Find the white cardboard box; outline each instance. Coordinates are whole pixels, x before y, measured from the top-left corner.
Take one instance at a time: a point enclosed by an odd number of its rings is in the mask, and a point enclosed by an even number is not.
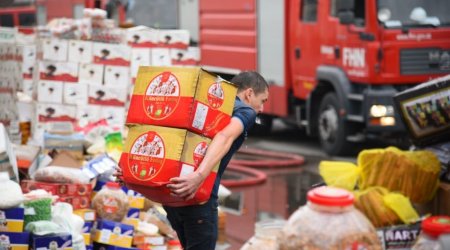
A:
[[[102,119],[99,114],[100,114],[100,109],[102,108],[101,106],[93,105],[80,105],[78,106],[77,107],[77,112],[76,117],[78,121],[79,126],[83,127],[87,125],[88,123],[92,123]]]
[[[130,80],[130,74],[129,67],[108,65],[106,66],[105,67],[105,72],[104,85],[110,87],[115,87],[126,88],[131,83]]]
[[[54,122],[74,122],[76,119],[76,106],[72,105],[68,105],[49,103],[37,103],[36,108],[36,121],[42,124]]]
[[[73,62],[84,63],[88,63],[92,62],[92,42],[88,41],[69,40],[69,61]]]
[[[38,82],[37,93],[37,99],[39,102],[56,103],[62,103],[63,97],[63,92],[64,84],[63,82],[51,81],[40,81]]]
[[[158,44],[158,30],[152,29],[148,27],[140,26],[136,27],[130,28],[127,31],[126,38],[128,45],[129,45],[135,48],[149,48],[156,47]]]
[[[151,55],[152,59],[151,64],[153,66],[171,66],[171,60],[170,53],[169,49],[163,48],[155,48],[151,50]]]
[[[126,103],[128,93],[127,92],[127,88],[111,87],[93,85],[89,85],[88,90],[88,104],[100,105],[111,106],[117,106],[121,107],[125,106],[125,101]]]
[[[22,75],[23,79],[33,79],[34,72],[36,69],[36,64],[33,60],[33,62],[23,62],[22,65]]]
[[[99,64],[113,65],[124,66],[130,66],[131,49],[128,45],[122,44],[117,44],[97,43],[93,43],[93,62]]]
[[[131,77],[135,78],[137,75],[137,71],[138,73],[139,66],[150,66],[151,64],[151,49],[147,48],[132,48],[131,63]]]
[[[78,82],[78,64],[71,62],[58,62],[44,61],[39,62],[39,79],[42,80],[56,81],[73,82]]]
[[[125,112],[125,108],[121,107],[102,107],[100,110],[100,117],[106,119],[108,125],[116,130],[122,130],[125,124],[125,117],[126,113]]]
[[[80,68],[79,81],[81,83],[85,83],[95,85],[102,85],[103,83],[104,67],[104,65],[98,64],[80,64]]]
[[[187,49],[189,45],[190,39],[190,35],[188,30],[160,30],[158,33],[159,40],[158,47],[174,48],[183,49]]]
[[[190,47],[186,50],[178,49],[171,49],[170,54],[171,52],[172,65],[198,65],[200,61],[200,49],[197,47]]]
[[[68,40],[54,39],[43,39],[42,43],[43,51],[43,58],[44,60],[55,61],[67,61],[68,55]]]
[[[29,97],[33,98],[34,94],[34,81],[30,79],[24,79],[22,82],[22,89],[23,93],[29,96]]]
[[[87,84],[79,83],[64,83],[63,103],[67,104],[86,105],[87,103],[87,98],[88,86]]]

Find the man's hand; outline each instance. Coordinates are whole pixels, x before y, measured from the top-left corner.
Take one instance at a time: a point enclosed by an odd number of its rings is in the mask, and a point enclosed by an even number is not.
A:
[[[204,179],[200,172],[196,171],[194,172],[189,174],[181,177],[175,177],[170,179],[171,184],[168,184],[167,187],[171,190],[171,194],[177,197],[183,198],[185,200],[189,200],[193,198],[194,198],[196,192],[202,183],[203,183]]]
[[[116,166],[115,169],[114,173],[112,174],[115,178],[116,176],[116,182],[123,186],[124,185],[123,178],[123,173],[121,168]]]

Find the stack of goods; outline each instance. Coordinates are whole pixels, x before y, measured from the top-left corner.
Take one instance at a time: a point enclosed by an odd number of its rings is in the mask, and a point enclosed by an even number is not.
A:
[[[140,67],[138,76],[130,104],[127,119],[129,131],[124,150],[119,164],[122,168],[126,185],[130,188],[137,191],[153,201],[174,206],[197,204],[208,200],[215,179],[218,166],[215,167],[199,189],[193,199],[187,201],[170,195],[170,191],[166,186],[171,178],[190,174],[195,171],[203,158],[211,138],[229,123],[234,105],[237,88],[232,84],[218,77],[199,68],[151,67]]]

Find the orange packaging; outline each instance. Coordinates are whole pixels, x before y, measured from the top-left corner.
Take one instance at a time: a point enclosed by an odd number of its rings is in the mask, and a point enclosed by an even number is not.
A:
[[[235,85],[216,76],[198,67],[156,67],[144,66],[139,68],[126,123],[131,124],[143,124],[172,127],[183,128],[210,138],[213,138],[216,133],[225,127],[229,123],[234,105],[237,89]]]
[[[129,129],[128,137],[119,164],[123,171],[124,182],[128,188],[140,193],[152,201],[173,206],[179,206],[196,204],[204,202],[208,200],[215,180],[218,168],[218,164],[205,180],[193,199],[187,201],[170,195],[170,191],[166,186],[171,178],[186,175],[194,171],[198,166],[203,158],[210,141],[208,138],[189,132],[184,129],[182,129],[145,125],[133,126]]]

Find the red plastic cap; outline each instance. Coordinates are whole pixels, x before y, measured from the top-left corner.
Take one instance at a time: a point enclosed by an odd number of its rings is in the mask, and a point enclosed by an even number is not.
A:
[[[169,246],[181,246],[181,244],[179,240],[169,240],[168,243]]]
[[[318,205],[329,206],[348,206],[353,204],[354,198],[353,194],[346,190],[338,188],[323,186],[324,187],[319,187],[312,190],[308,192],[307,197],[309,201],[313,203]]]
[[[120,188],[120,184],[115,182],[107,182],[105,185],[109,188],[118,189]]]
[[[449,234],[450,232],[450,216],[431,216],[423,221],[422,224],[422,230],[428,235],[436,238],[440,236],[442,234]]]

